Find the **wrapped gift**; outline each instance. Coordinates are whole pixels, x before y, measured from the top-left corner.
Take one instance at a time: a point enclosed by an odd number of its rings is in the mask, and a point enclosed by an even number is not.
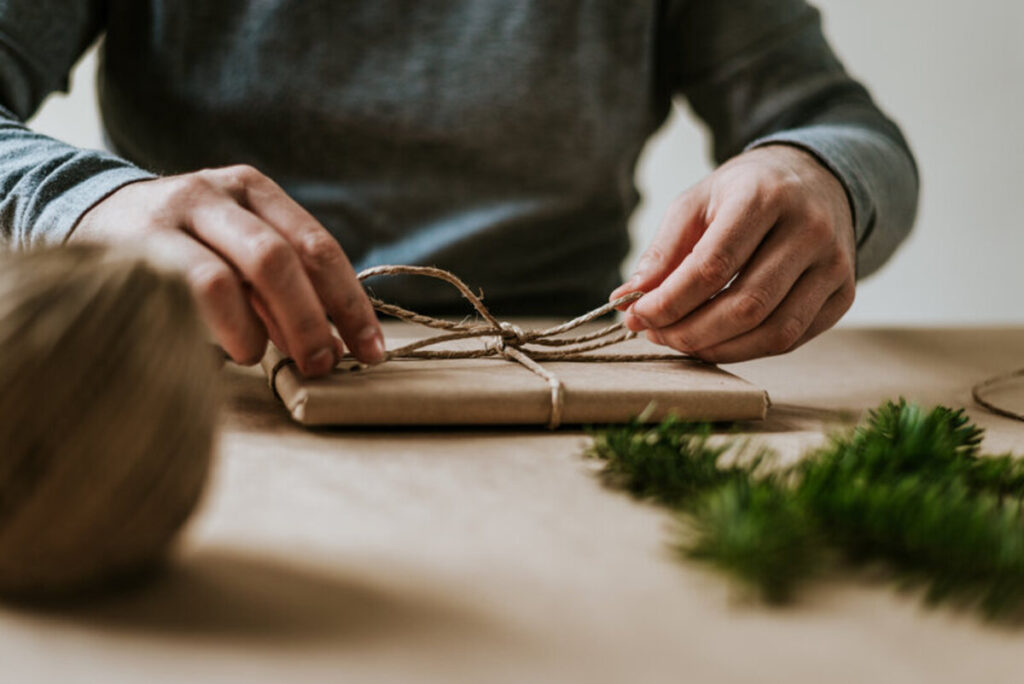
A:
[[[271,344],[262,364],[272,388],[296,421],[306,425],[548,425],[623,422],[638,417],[654,422],[671,415],[688,420],[721,421],[763,419],[768,405],[768,393],[716,367],[680,354],[668,353],[603,318],[641,296],[635,292],[562,324],[536,325],[499,321],[483,303],[482,297],[447,270],[419,266],[378,266],[361,272],[360,280],[385,275],[417,275],[443,280],[458,290],[477,313],[477,318],[458,321],[433,318],[369,297],[377,311],[404,321],[384,328],[390,344],[386,362],[368,367],[353,361],[340,363],[327,378],[305,379],[291,360]]]
[[[262,363],[271,385],[295,420],[305,425],[549,425],[552,419],[552,389],[545,378],[502,356],[479,358],[397,358],[376,366],[343,364],[326,378],[305,379],[292,361],[272,345]],[[560,424],[589,424],[625,421],[642,414],[646,420],[657,421],[671,414],[686,419],[718,421],[762,419],[769,403],[766,391],[714,366],[681,356],[677,359],[596,361],[537,361],[563,384]],[[664,354],[664,350],[638,337],[615,346],[619,354]],[[390,346],[416,339],[418,330],[406,324],[385,325],[385,335]],[[448,348],[470,349],[478,340],[449,343]]]

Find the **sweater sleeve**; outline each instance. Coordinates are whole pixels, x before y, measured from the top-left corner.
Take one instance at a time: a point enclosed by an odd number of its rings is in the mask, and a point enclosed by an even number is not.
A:
[[[857,247],[857,277],[869,275],[883,265],[909,233],[915,219],[919,188],[918,172],[911,152],[899,128],[880,111],[865,88],[847,74],[822,35],[820,12],[800,0],[684,0],[668,6],[662,56],[669,89],[686,96],[693,110],[712,129],[714,157],[719,162],[747,149],[770,144],[790,144],[810,152],[842,182],[851,204]]]
[[[48,94],[55,91],[66,91],[70,69],[103,28],[103,3],[99,0],[0,0],[0,245],[17,248],[65,241],[84,212],[127,183],[152,178],[151,174],[114,155],[101,151],[80,149],[31,130],[25,124]]]

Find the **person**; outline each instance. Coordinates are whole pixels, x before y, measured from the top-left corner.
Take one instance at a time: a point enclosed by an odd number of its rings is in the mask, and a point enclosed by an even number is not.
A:
[[[873,272],[888,258],[913,225],[918,189],[916,165],[901,133],[839,62],[823,38],[819,12],[801,0],[489,1],[176,0],[5,0],[0,3],[0,222],[5,242],[15,248],[72,240],[142,244],[185,273],[217,342],[240,364],[258,361],[269,337],[311,377],[329,372],[342,350],[328,319],[357,358],[372,364],[385,350],[380,327],[354,269],[382,263],[427,264],[449,269],[484,291],[496,314],[576,314],[633,289],[646,293],[625,312],[626,324],[658,343],[720,363],[786,352],[834,325],[853,302],[856,278]],[[619,266],[628,248],[627,221],[639,198],[632,178],[640,150],[667,117],[674,97],[684,97],[710,128],[718,170],[676,199],[634,275],[621,287]],[[104,33],[97,91],[110,152],[78,149],[33,131],[25,125],[47,94],[66,87],[70,67]],[[426,312],[461,312],[455,292],[397,278],[367,284],[380,296]]]

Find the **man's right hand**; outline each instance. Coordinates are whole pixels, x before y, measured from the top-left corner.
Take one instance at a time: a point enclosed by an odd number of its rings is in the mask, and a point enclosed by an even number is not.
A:
[[[343,250],[327,230],[270,179],[249,166],[233,166],[138,182],[125,186],[86,212],[68,240],[123,244],[136,243],[185,275],[198,301],[203,318],[224,350],[238,363],[251,364],[261,359],[268,338],[295,360],[304,376],[322,376],[332,369],[344,348],[329,330],[328,314],[357,359],[370,364],[384,359],[384,339],[372,307]]]

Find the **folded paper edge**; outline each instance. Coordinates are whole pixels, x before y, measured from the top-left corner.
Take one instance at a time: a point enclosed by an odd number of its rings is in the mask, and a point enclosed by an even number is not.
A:
[[[307,410],[309,398],[309,392],[302,384],[300,379],[295,372],[295,364],[293,360],[285,355],[272,343],[268,343],[268,348],[260,364],[266,375],[269,387],[289,412],[294,420],[307,426]]]

